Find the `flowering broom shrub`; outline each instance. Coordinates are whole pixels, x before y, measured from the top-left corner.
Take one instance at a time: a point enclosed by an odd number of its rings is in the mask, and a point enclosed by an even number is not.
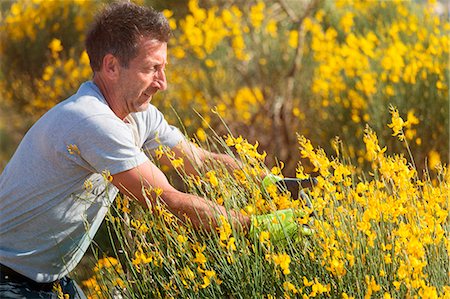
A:
[[[75,92],[81,82],[89,79],[91,75],[88,56],[83,49],[83,34],[89,21],[92,17],[91,10],[96,2],[87,0],[79,1],[61,1],[21,0],[11,2],[8,10],[0,13],[0,130],[0,168],[3,169],[23,135],[36,120],[49,109]],[[3,4],[7,6],[6,0]]]
[[[223,117],[231,130],[261,144],[261,148],[272,153],[286,164],[286,171],[293,176],[296,158],[291,149],[296,146],[295,132],[307,136],[328,153],[332,152],[332,141],[336,135],[346,140],[348,145],[344,149],[353,161],[371,163],[365,156],[362,140],[364,124],[368,123],[380,133],[379,137],[393,152],[402,150],[402,146],[393,142],[383,128],[388,120],[384,112],[390,104],[397,106],[405,115],[405,138],[413,144],[418,170],[424,169],[426,157],[435,163],[448,161],[449,119],[448,82],[450,25],[447,11],[440,15],[435,10],[437,2],[418,3],[414,1],[317,1],[313,0],[295,1],[250,1],[247,6],[225,5],[220,1],[205,1],[190,0],[186,17],[171,18],[176,38],[170,47],[171,57],[168,75],[174,87],[165,96],[164,106],[176,103],[177,111],[182,117],[190,134],[196,133],[200,140],[205,138],[204,129],[213,126],[217,132],[227,133],[211,116],[211,108]],[[203,120],[188,117],[193,106],[203,116]],[[172,12],[166,11],[168,17],[172,16]]]
[[[449,297],[448,185],[449,121],[448,82],[449,33],[448,10],[440,15],[436,10],[437,1],[348,1],[342,0],[254,1],[189,0],[185,10],[164,10],[175,33],[170,45],[167,73],[170,88],[165,94],[155,98],[155,103],[173,121],[180,119],[188,134],[204,145],[235,153],[246,165],[240,172],[228,173],[222,165],[211,164],[194,177],[184,175],[180,159],[172,161],[189,191],[250,215],[288,208],[310,212],[303,202],[275,189],[262,190],[256,176],[264,167],[265,154],[257,150],[270,152],[268,164],[275,165],[275,157],[284,162],[271,170],[275,173],[305,177],[314,171],[320,184],[308,192],[314,204],[314,214],[297,218],[298,222],[309,224],[316,233],[295,243],[274,244],[267,231],[250,237],[230,225],[226,217],[220,219],[221,227],[214,233],[198,232],[171,216],[160,202],[153,214],[133,205],[125,198],[117,200],[117,210],[108,217],[110,233],[116,240],[116,256],[100,256],[92,277],[84,282],[94,297],[203,297],[253,298],[261,297],[406,298]],[[23,134],[42,113],[75,91],[80,82],[91,78],[88,58],[82,47],[86,26],[102,1],[66,1],[18,0],[1,3],[0,26],[0,168]],[[230,131],[247,138],[229,136],[222,141],[208,133],[211,126],[220,136]],[[396,106],[390,120],[385,112],[390,103]],[[173,116],[171,106],[177,107],[177,117]],[[172,155],[161,149],[158,155]]]
[[[448,162],[449,144],[448,64],[450,27],[447,11],[437,12],[438,1],[347,1],[315,0],[281,1],[258,0],[229,2],[220,0],[188,0],[185,6],[166,0],[167,9],[163,11],[170,20],[174,35],[169,48],[169,64],[167,70],[169,90],[155,99],[155,104],[175,123],[179,118],[171,113],[174,106],[189,135],[205,142],[208,126],[223,135],[228,131],[214,115],[218,113],[234,133],[246,136],[253,144],[258,139],[261,149],[272,153],[267,162],[275,166],[275,157],[285,162],[284,172],[294,176],[297,158],[292,152],[297,142],[294,131],[305,136],[329,154],[333,152],[333,141],[336,135],[347,141],[343,149],[354,162],[370,164],[365,154],[362,140],[364,124],[368,123],[381,134],[377,137],[393,152],[402,150],[402,146],[393,142],[383,127],[387,122],[386,109],[391,103],[405,114],[405,137],[412,145],[418,171],[424,169],[426,159],[434,164]],[[0,16],[0,98],[1,102],[0,137],[3,141],[1,160],[5,163],[23,134],[42,113],[74,92],[80,82],[91,78],[88,58],[82,47],[85,30],[95,11],[105,3],[98,1],[66,1],[18,0],[1,6],[5,9]],[[153,5],[156,1],[135,0],[139,3]],[[204,118],[199,118],[193,109]]]
[[[307,192],[314,205],[313,211],[300,199],[285,191],[276,189],[274,185],[262,189],[256,174],[264,170],[264,153],[259,153],[257,147],[241,137],[227,136],[216,145],[231,153],[231,149],[245,166],[230,174],[223,165],[213,163],[199,171],[198,176],[188,176],[183,173],[182,161],[173,161],[189,192],[203,196],[230,209],[237,209],[246,215],[264,214],[271,211],[288,208],[304,211],[296,219],[299,225],[308,224],[314,231],[313,235],[300,237],[298,241],[275,242],[266,230],[252,236],[245,235],[240,227],[233,227],[227,217],[218,216],[219,227],[211,232],[195,231],[189,222],[183,223],[167,211],[159,197],[152,198],[153,212],[132,204],[128,198],[117,198],[115,211],[109,215],[107,221],[110,233],[115,239],[115,255],[100,258],[94,275],[83,283],[93,298],[108,298],[121,295],[125,298],[444,298],[450,297],[449,229],[450,175],[445,165],[438,165],[438,177],[432,181],[427,174],[420,175],[414,167],[411,156],[402,154],[386,155],[386,148],[379,142],[375,131],[367,126],[364,130],[365,155],[372,162],[370,173],[360,172],[338,149],[333,157],[328,157],[322,149],[313,147],[312,143],[303,136],[298,136],[299,156],[309,160],[317,173],[317,186]],[[405,144],[404,131],[405,125],[396,108],[391,107],[391,127],[394,135]],[[297,177],[306,178],[301,162],[297,168]],[[156,155],[170,155],[170,151],[161,150]],[[282,175],[280,168],[274,167],[272,173]]]

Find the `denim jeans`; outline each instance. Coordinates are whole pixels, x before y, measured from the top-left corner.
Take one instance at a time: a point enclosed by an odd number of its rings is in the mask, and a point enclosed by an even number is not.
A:
[[[67,277],[60,279],[59,282],[55,282],[52,288],[44,287],[46,288],[40,288],[38,284],[28,281],[24,281],[2,278],[0,281],[0,299],[41,299],[57,299],[61,298],[68,299],[86,299],[86,297],[75,281]]]

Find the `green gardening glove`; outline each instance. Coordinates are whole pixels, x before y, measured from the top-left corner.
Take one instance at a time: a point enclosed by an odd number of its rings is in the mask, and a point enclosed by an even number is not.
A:
[[[264,178],[261,183],[262,183],[263,190],[264,189],[265,189],[271,185],[275,184],[278,182],[284,180],[279,176],[275,175],[271,173],[268,173]]]
[[[303,211],[296,212],[292,209],[286,209],[284,210],[279,210],[272,213],[261,215],[255,215],[251,217],[250,236],[255,237],[259,236],[262,231],[269,232],[272,243],[280,245],[286,245],[289,239],[293,243],[297,242],[301,236],[308,236],[313,234],[313,230],[305,225],[299,224],[296,220],[296,218],[305,215]],[[296,214],[298,213],[303,213],[303,214]]]

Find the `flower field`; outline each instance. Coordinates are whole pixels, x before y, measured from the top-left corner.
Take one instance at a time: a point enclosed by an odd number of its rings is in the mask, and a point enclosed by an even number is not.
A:
[[[390,156],[385,154],[386,148],[379,144],[376,132],[366,126],[364,133],[365,152],[371,161],[371,172],[362,173],[337,151],[334,158],[328,158],[320,148],[314,148],[310,141],[303,136],[297,136],[300,149],[298,156],[310,160],[319,173],[317,186],[307,192],[315,208],[309,209],[305,202],[271,185],[265,189],[253,174],[263,171],[264,154],[258,153],[257,147],[241,137],[228,136],[219,144],[227,150],[235,149],[237,159],[246,162],[243,169],[229,174],[223,165],[213,164],[196,176],[187,176],[182,173],[182,166],[177,166],[189,192],[206,197],[231,209],[237,209],[248,215],[255,215],[288,208],[303,212],[296,219],[299,225],[307,224],[314,230],[314,234],[283,242],[274,241],[267,230],[252,236],[245,236],[240,227],[232,227],[226,217],[219,216],[220,227],[214,232],[195,231],[189,223],[182,223],[166,210],[159,198],[153,198],[156,208],[153,214],[132,204],[127,198],[118,199],[115,211],[107,217],[108,230],[116,245],[111,256],[99,256],[93,275],[82,284],[90,290],[92,298],[107,298],[121,293],[125,298],[450,298],[449,272],[449,229],[450,175],[446,167],[440,166],[436,178],[432,180],[426,175],[420,177],[407,155],[397,154]],[[392,107],[392,124],[401,122],[397,111]],[[393,126],[394,132],[404,142],[402,127]],[[300,164],[296,176],[305,177]],[[274,167],[272,173],[282,175],[280,168]]]
[[[170,42],[167,73],[170,88],[153,101],[175,125],[185,128],[187,134],[205,142],[210,128],[222,135],[232,132],[245,137],[268,153],[268,163],[275,166],[277,158],[285,163],[285,171],[291,176],[295,174],[297,158],[293,151],[297,146],[295,132],[306,136],[328,153],[333,153],[333,140],[337,136],[346,141],[344,151],[354,163],[370,166],[365,156],[362,138],[366,122],[375,129],[392,153],[404,150],[403,145],[393,142],[385,126],[389,120],[387,110],[390,104],[396,106],[406,123],[405,138],[410,143],[419,172],[440,162],[447,164],[449,160],[449,44],[450,28],[448,7],[437,1],[402,1],[288,0],[236,2],[232,5],[223,0],[149,1],[138,0],[162,10],[170,20],[174,35]],[[100,1],[89,0],[75,1],[8,0],[1,3],[1,58],[0,97],[2,102],[0,132],[2,143],[0,161],[2,169],[26,130],[48,109],[74,92],[80,83],[91,77],[89,61],[83,46],[84,33],[95,11],[104,4]]]
[[[449,91],[450,29],[449,8],[444,1],[282,0],[227,1],[223,0],[135,0],[162,10],[169,19],[174,33],[169,45],[167,74],[169,89],[154,98],[153,102],[172,123],[183,129],[186,135],[201,146],[232,155],[243,162],[244,168],[231,174],[223,165],[211,162],[195,176],[185,175],[182,160],[172,160],[173,169],[166,169],[176,186],[248,215],[257,215],[288,208],[298,211],[297,223],[311,226],[315,234],[277,243],[267,231],[248,236],[238,227],[232,227],[226,217],[219,218],[221,227],[213,232],[195,231],[189,223],[182,223],[167,211],[159,198],[152,198],[157,210],[151,213],[120,196],[107,218],[102,231],[109,242],[93,243],[94,261],[87,261],[88,271],[79,271],[80,284],[92,298],[269,298],[450,298],[449,190],[450,128]],[[25,132],[47,110],[76,91],[80,83],[92,77],[89,60],[83,46],[84,33],[95,12],[105,2],[92,0],[51,1],[35,0],[0,1],[0,170],[4,167]],[[273,187],[263,188],[257,175],[267,168],[279,176],[304,178],[317,177],[318,185],[305,191],[313,204],[312,210],[301,198]],[[171,152],[161,148],[157,151],[155,163],[162,156],[172,157]]]

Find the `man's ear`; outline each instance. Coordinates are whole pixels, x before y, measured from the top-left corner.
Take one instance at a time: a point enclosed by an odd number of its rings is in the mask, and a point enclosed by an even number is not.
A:
[[[102,63],[102,69],[105,75],[109,78],[113,80],[117,78],[119,75],[119,62],[117,58],[113,55],[112,54],[108,54],[104,56]]]

